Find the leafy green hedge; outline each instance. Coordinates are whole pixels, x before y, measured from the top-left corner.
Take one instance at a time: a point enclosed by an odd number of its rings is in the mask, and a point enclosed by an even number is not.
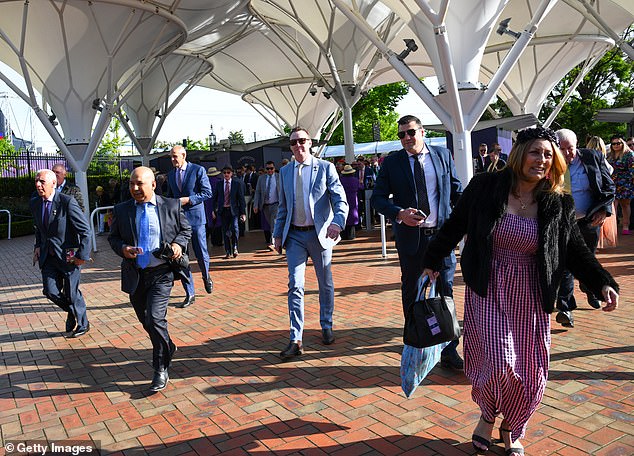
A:
[[[12,221],[11,228],[11,238],[27,235],[33,234],[34,232],[33,220],[21,220],[19,221]],[[0,223],[0,238],[4,239],[8,238],[8,223]]]

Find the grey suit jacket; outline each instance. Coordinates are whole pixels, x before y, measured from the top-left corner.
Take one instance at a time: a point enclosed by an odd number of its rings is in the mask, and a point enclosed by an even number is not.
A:
[[[266,183],[268,179],[268,174],[259,177],[257,181],[255,192],[253,205],[259,209],[262,209],[265,201]],[[277,193],[278,195],[278,200],[279,202],[280,186],[280,173],[274,173],[272,177],[275,179]]]
[[[47,257],[52,254],[69,266],[68,270],[75,268],[74,263],[65,263],[66,249],[77,248],[75,257],[86,261],[90,259],[90,228],[87,220],[76,199],[61,192],[56,192],[53,198],[49,219],[48,227],[43,226],[42,213],[43,199],[38,196],[30,199],[30,209],[35,221],[35,246],[40,248],[39,266],[42,268]]]
[[[112,223],[108,240],[114,252],[124,259],[121,264],[121,290],[129,294],[133,294],[138,285],[139,277],[136,260],[123,257],[122,248],[127,245],[132,246],[137,246],[136,211],[135,200],[131,199],[114,206]],[[178,199],[170,199],[156,195],[162,242],[176,243],[185,249],[191,237],[191,228]],[[177,272],[184,278],[188,277],[183,270]]]
[[[312,157],[313,162],[312,167],[309,200],[310,210],[314,220],[315,226],[320,243],[324,249],[332,248],[341,238],[334,240],[326,237],[327,228],[332,222],[345,229],[347,215],[349,209],[345,194],[334,165],[327,161]],[[284,246],[292,220],[294,204],[295,172],[295,162],[293,161],[280,169],[279,204],[278,213],[273,234],[273,238],[280,238]]]

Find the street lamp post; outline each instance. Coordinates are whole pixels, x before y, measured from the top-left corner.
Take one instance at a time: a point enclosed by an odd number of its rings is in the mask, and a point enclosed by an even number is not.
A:
[[[210,125],[209,143],[210,151],[214,151],[213,150],[216,144],[216,136],[214,133],[213,128],[213,124]]]

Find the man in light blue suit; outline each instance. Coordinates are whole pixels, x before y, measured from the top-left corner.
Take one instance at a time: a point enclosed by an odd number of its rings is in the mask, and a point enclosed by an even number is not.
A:
[[[213,283],[209,271],[209,257],[206,240],[206,216],[203,202],[212,197],[212,190],[205,169],[201,166],[186,161],[186,149],[178,144],[171,149],[170,156],[174,169],[169,172],[167,177],[171,197],[180,199],[183,210],[192,230],[191,241],[202,276],[206,292],[210,294],[213,289]],[[184,308],[194,303],[195,299],[195,290],[193,276],[189,270],[189,280],[181,279],[186,292],[186,299],[176,307]]]
[[[333,163],[315,158],[311,154],[312,141],[308,132],[304,128],[296,127],[291,131],[290,144],[295,160],[284,166],[280,170],[279,205],[273,233],[275,249],[281,254],[283,245],[286,250],[289,275],[288,303],[290,322],[290,343],[279,355],[285,360],[300,356],[303,352],[302,340],[304,325],[304,287],[306,263],[309,255],[313,262],[319,287],[320,321],[323,343],[330,346],[335,340],[333,332],[334,288],[331,269],[332,249],[339,240],[339,234],[345,226],[348,209],[345,193]]]

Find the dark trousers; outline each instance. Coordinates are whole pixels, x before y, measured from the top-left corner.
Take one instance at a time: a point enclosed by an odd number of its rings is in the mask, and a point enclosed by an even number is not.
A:
[[[561,311],[573,311],[578,307],[574,295],[574,278],[569,270],[565,270],[559,288],[557,302],[557,309]],[[591,226],[591,222],[585,218],[577,220],[577,225],[588,248],[595,254],[600,234],[600,226]],[[587,290],[587,289],[581,282],[580,286],[581,290],[586,293],[588,299],[594,298],[594,294]]]
[[[419,291],[422,285],[423,258],[428,245],[434,236],[425,236],[421,233],[419,245],[417,250],[413,249],[409,251],[404,248],[398,248],[399,260],[401,271],[401,286],[403,313],[406,314],[409,307],[417,300]],[[442,268],[440,272],[441,278],[445,285],[445,294],[453,297],[453,286],[456,263],[456,259],[453,251],[448,257],[444,258]],[[458,345],[458,340],[451,342],[444,350],[455,350]]]
[[[78,330],[86,329],[88,322],[86,311],[86,305],[82,294],[79,289],[81,269],[78,267],[69,268],[67,264],[56,257],[48,255],[41,270],[43,282],[43,294],[51,301],[73,317],[76,321]]]
[[[152,363],[155,370],[167,369],[171,363],[170,350],[173,345],[168,332],[168,326],[166,318],[168,303],[174,280],[173,272],[166,264],[157,267],[139,271],[139,283],[134,293],[130,295],[130,300],[139,321],[151,339],[153,350],[153,356]]]
[[[224,241],[225,252],[230,255],[231,254],[238,249],[239,228],[238,223],[239,217],[233,215],[230,208],[222,208],[220,211],[221,223]]]

